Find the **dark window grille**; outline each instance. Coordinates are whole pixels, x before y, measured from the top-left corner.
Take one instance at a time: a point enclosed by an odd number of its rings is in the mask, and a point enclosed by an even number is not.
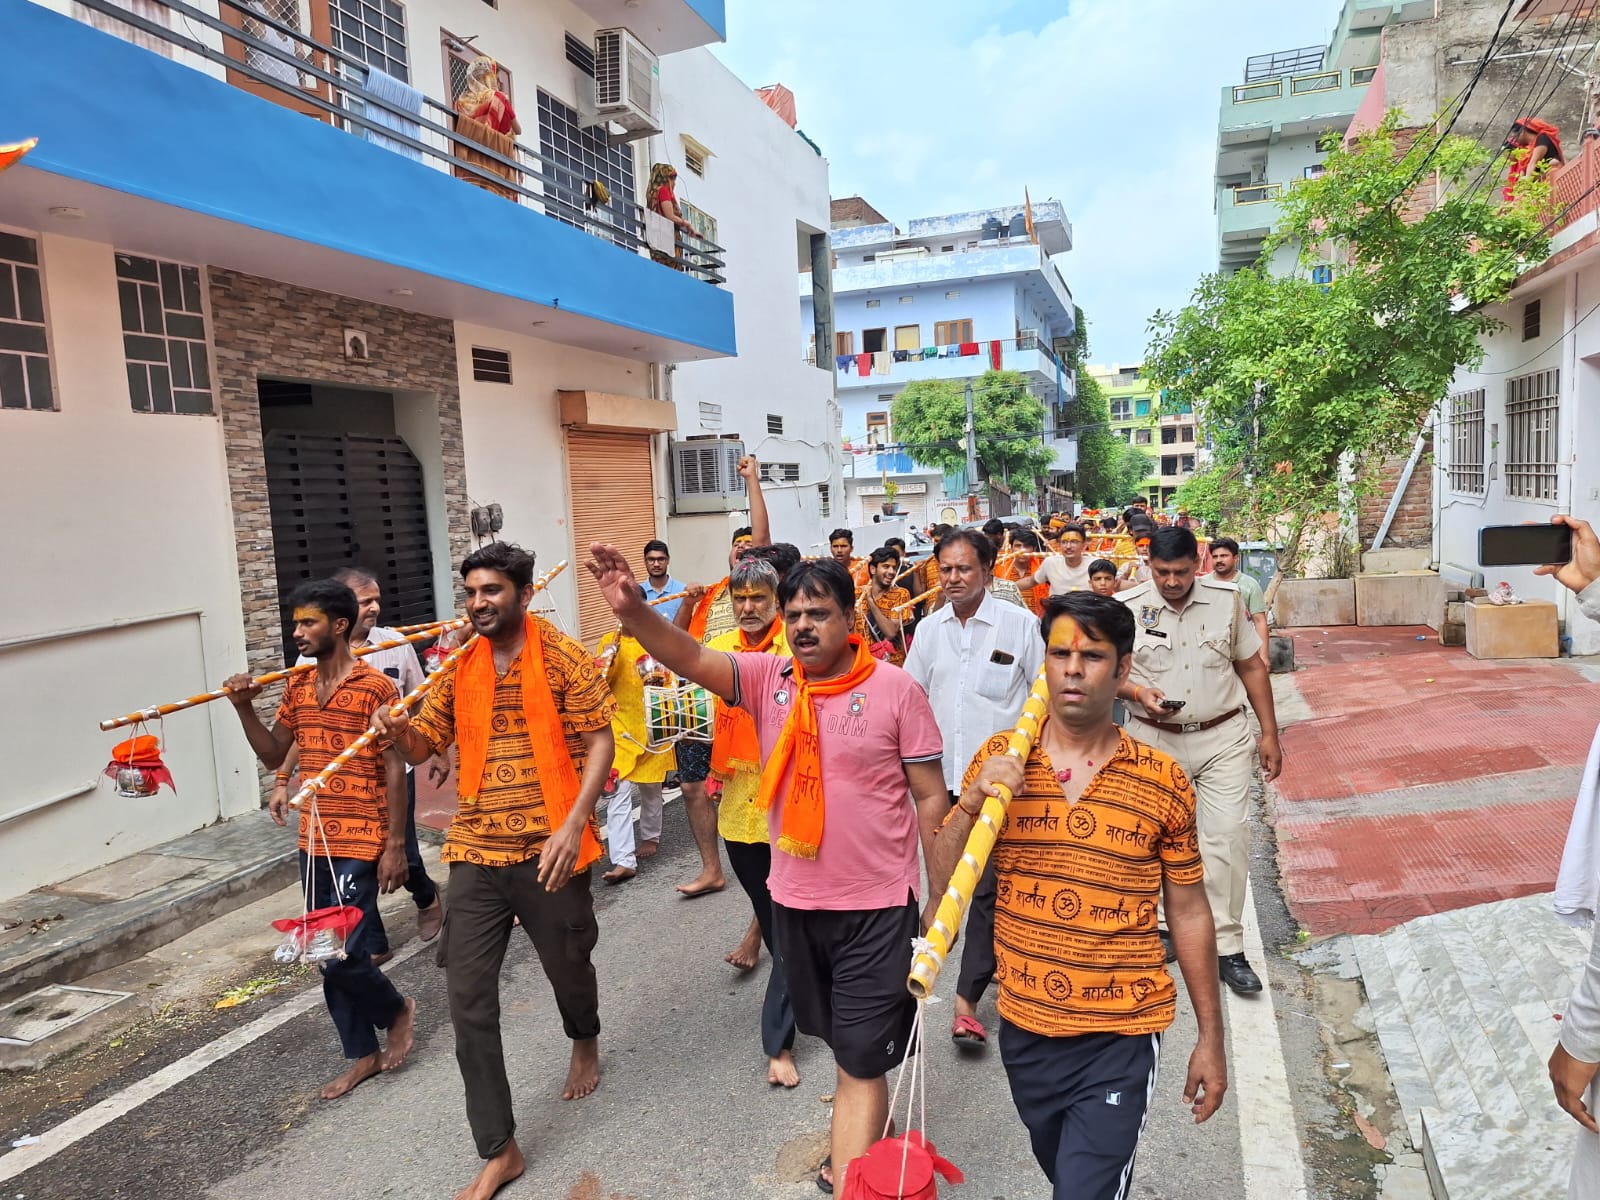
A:
[[[199,267],[117,253],[116,268],[126,364],[132,408],[137,412],[207,414],[214,412],[200,271]]]
[[[31,238],[0,232],[0,409],[49,410],[55,408],[37,243]]]
[[[1506,496],[1537,500],[1555,500],[1557,493],[1557,464],[1559,421],[1559,369],[1549,369],[1507,381],[1507,428],[1505,470]]]
[[[595,77],[595,60],[592,47],[568,32],[565,36],[565,54],[567,61],[591,78]]]
[[[766,419],[768,434],[782,434],[784,430],[784,418],[780,415],[768,413]]]
[[[1523,311],[1522,334],[1522,341],[1536,340],[1540,337],[1542,320],[1541,302],[1538,298],[1525,303]]]
[[[549,215],[581,229],[590,225],[581,204],[575,203],[569,195],[581,191],[583,183],[597,180],[605,185],[611,197],[605,208],[613,212],[631,211],[635,203],[635,175],[633,154],[629,145],[611,145],[602,126],[581,127],[575,110],[541,89],[537,98],[540,150],[554,162],[563,193],[547,188],[544,202]]]
[[[1449,483],[1453,491],[1471,494],[1484,494],[1486,485],[1485,444],[1485,389],[1476,389],[1450,397],[1449,434],[1451,448],[1448,469]]]
[[[393,0],[329,0],[332,44],[334,48],[403,82],[409,82],[409,60],[403,6]]]

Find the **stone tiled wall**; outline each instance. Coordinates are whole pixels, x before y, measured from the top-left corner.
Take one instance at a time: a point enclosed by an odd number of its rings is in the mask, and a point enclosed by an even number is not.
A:
[[[257,674],[281,665],[282,646],[274,549],[256,379],[263,374],[374,390],[426,392],[437,395],[451,559],[456,563],[471,550],[453,322],[395,308],[306,289],[219,268],[208,269],[217,394],[225,441],[250,668]],[[361,328],[369,337],[369,358],[355,361],[344,356],[343,330]],[[458,579],[454,604],[463,603]]]

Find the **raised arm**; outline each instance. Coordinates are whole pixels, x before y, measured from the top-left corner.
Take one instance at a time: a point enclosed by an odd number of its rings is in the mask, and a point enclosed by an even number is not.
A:
[[[618,618],[626,622],[629,631],[647,652],[671,671],[706,688],[727,702],[733,703],[736,684],[735,668],[729,655],[709,650],[693,637],[665,619],[645,602],[625,557],[616,548],[600,543],[590,545],[591,559],[585,564]]]
[[[757,546],[771,545],[770,521],[760,479],[759,462],[754,455],[746,455],[738,462],[738,472],[745,479],[750,503],[750,513],[753,544]]]

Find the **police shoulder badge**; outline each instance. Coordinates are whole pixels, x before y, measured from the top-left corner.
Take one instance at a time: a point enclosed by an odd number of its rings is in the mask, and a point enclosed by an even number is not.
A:
[[[1159,625],[1161,614],[1161,605],[1141,605],[1139,611],[1138,618],[1140,626],[1147,629],[1154,629]]]

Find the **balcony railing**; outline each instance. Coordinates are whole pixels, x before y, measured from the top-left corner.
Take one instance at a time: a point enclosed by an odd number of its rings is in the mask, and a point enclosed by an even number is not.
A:
[[[1278,183],[1261,184],[1237,186],[1232,189],[1232,204],[1238,206],[1275,201],[1282,196],[1282,185]]]
[[[1046,343],[1035,334],[1025,334],[1018,339],[987,339],[967,343],[925,347],[913,350],[898,350],[874,352],[859,352],[834,356],[834,368],[841,373],[854,374],[860,366],[862,358],[869,360],[863,375],[885,372],[875,371],[877,354],[887,354],[889,373],[897,366],[905,366],[931,360],[968,357],[989,360],[992,356],[992,345],[998,343],[1003,355],[1007,350],[1027,351],[1036,350],[1048,361],[1053,369],[1059,369],[1065,378],[1071,378],[1075,391],[1075,376],[1071,368],[1064,367]],[[814,346],[806,353],[805,362],[809,365],[817,365]],[[969,349],[962,354],[963,345]]]
[[[369,66],[241,0],[216,0],[221,17],[180,0],[161,0],[164,8],[181,18],[183,33],[113,0],[78,0],[83,6],[140,33],[139,44],[163,43],[225,69],[230,82],[240,78],[275,95],[271,99],[429,167],[455,175],[470,187],[477,179],[496,194],[635,253],[652,254],[658,261],[712,284],[724,284],[724,249],[709,239],[678,229],[672,239],[648,238],[645,208],[629,199],[614,196],[598,201],[589,178],[524,143],[514,142],[511,158],[456,132],[454,110],[425,94],[417,112],[366,89]],[[198,26],[220,35],[221,49],[210,43]]]
[[[1285,94],[1285,82],[1289,96],[1339,90],[1341,86],[1362,87],[1371,83],[1376,71],[1375,67],[1351,68],[1347,73],[1336,70],[1258,80],[1232,87],[1232,101],[1237,105],[1282,98]]]
[[[1551,187],[1551,201],[1556,213],[1548,231],[1553,235],[1573,224],[1583,217],[1600,209],[1600,155],[1592,145],[1586,147],[1576,156],[1547,176]]]

